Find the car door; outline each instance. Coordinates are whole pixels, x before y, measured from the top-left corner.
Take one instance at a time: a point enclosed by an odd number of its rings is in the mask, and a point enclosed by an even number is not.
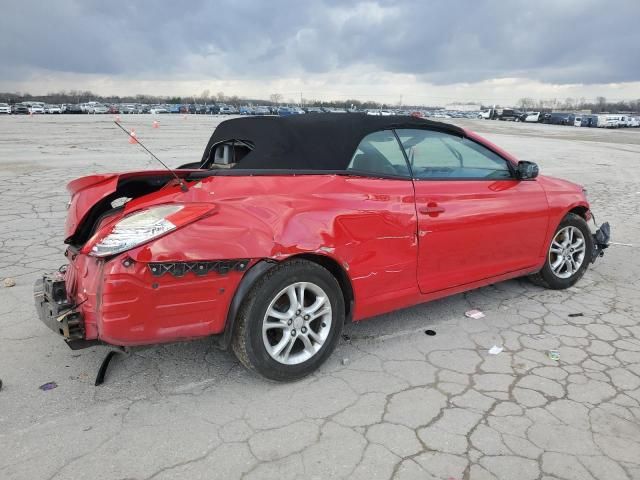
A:
[[[546,233],[548,219],[546,195],[536,180],[519,181],[515,177],[513,168],[507,160],[473,140],[433,130],[407,130],[396,130],[408,158],[414,180],[418,221],[418,284],[422,293],[429,293],[475,282],[533,266],[539,263],[539,256]]]
[[[335,217],[335,229],[341,240],[338,254],[347,262],[356,300],[356,319],[378,314],[412,304],[420,296],[416,279],[418,248],[416,236],[417,224],[413,184],[404,154],[392,130],[384,130],[369,134],[362,139],[347,168],[348,175],[341,177],[346,194],[340,196],[340,212]]]

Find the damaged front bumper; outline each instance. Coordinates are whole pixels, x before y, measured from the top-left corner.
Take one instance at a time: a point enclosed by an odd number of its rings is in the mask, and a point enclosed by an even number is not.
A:
[[[608,222],[604,222],[596,231],[593,235],[593,250],[592,255],[591,262],[594,263],[598,257],[602,257],[604,254],[604,250],[609,247],[610,241],[610,226]]]
[[[77,306],[68,297],[64,276],[62,272],[46,273],[34,283],[34,301],[40,320],[51,329],[62,336],[69,347],[74,350],[84,348],[101,343],[97,340],[86,340],[82,315]]]

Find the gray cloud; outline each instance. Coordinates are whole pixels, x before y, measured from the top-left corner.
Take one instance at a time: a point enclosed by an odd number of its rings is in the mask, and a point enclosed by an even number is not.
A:
[[[0,24],[0,61],[6,78],[19,78],[37,70],[124,76],[130,78],[276,78],[280,76],[310,76],[358,67],[373,72],[409,73],[431,83],[476,82],[492,78],[523,77],[550,83],[604,83],[640,80],[640,30],[636,27],[640,14],[639,0],[512,1],[492,0],[455,1],[385,0],[366,2],[271,0],[238,0],[177,2],[74,0],[47,2],[33,0],[4,4]]]

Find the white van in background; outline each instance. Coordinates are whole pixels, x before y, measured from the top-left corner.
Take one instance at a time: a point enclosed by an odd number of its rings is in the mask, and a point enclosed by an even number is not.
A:
[[[524,119],[525,122],[531,122],[535,123],[540,121],[541,112],[527,112],[527,116]]]
[[[626,120],[624,120],[626,117],[620,115],[602,114],[598,116],[598,122],[597,126],[600,128],[619,128],[626,125]]]
[[[496,109],[495,106],[494,107],[482,110],[477,114],[479,119],[492,120],[496,120],[502,113],[502,109]]]

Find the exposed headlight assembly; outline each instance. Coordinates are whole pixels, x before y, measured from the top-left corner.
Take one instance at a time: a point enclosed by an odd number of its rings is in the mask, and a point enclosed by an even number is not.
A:
[[[99,233],[97,240],[91,248],[90,255],[102,257],[114,255],[131,249],[163,235],[189,223],[215,210],[215,204],[166,204],[147,208],[129,214],[104,231]]]

